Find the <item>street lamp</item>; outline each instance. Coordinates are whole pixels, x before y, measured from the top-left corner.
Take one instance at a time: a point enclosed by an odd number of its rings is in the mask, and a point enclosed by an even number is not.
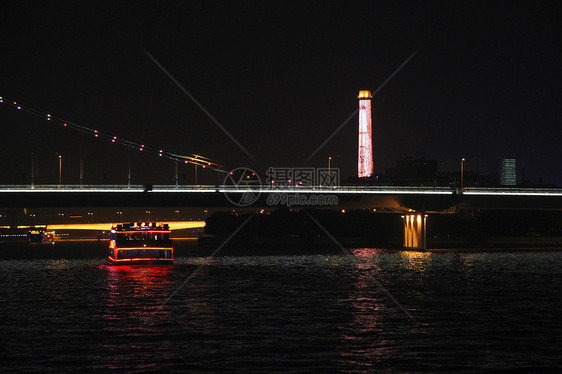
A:
[[[461,193],[464,189],[464,166],[465,158],[461,158]]]
[[[59,160],[59,182],[58,184],[60,189],[61,183],[61,179],[62,163],[62,155],[59,154],[58,156]]]
[[[331,155],[328,159],[328,175],[330,175],[331,165],[331,158],[332,160]]]
[[[32,154],[31,165],[31,188],[34,188],[34,176],[35,172],[34,168],[35,164],[34,154],[32,151],[31,156]]]

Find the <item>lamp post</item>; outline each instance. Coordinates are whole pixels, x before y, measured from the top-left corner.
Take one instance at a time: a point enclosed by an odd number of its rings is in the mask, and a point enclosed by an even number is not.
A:
[[[81,147],[80,154],[80,170],[79,174],[80,184],[80,188],[84,187],[83,186],[83,158],[82,149]]]
[[[132,187],[131,186],[131,153],[129,149],[128,156],[128,188]]]
[[[60,189],[61,185],[61,180],[62,164],[62,155],[59,154],[58,156],[59,160],[59,179],[58,186]]]
[[[34,166],[35,162],[34,158],[34,154],[32,151],[31,168],[31,188],[34,188],[34,172],[35,174]]]
[[[331,167],[331,158],[332,160],[331,155],[328,159],[328,175],[330,175]]]
[[[177,190],[179,186],[178,173],[178,160],[175,160],[175,182],[176,188]]]
[[[465,191],[464,190],[464,167],[465,157],[461,158],[461,192]]]

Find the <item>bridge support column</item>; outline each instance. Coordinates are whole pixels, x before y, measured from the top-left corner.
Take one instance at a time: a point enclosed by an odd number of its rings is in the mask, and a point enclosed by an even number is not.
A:
[[[423,214],[409,214],[402,216],[404,227],[404,236],[403,247],[411,249],[426,249],[426,229],[427,215]]]

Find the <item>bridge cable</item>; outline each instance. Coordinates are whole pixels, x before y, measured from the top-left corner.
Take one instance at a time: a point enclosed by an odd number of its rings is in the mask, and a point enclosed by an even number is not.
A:
[[[127,139],[112,135],[112,134],[57,117],[46,112],[40,111],[30,107],[22,105],[15,101],[0,96],[0,104],[4,104],[29,113],[37,117],[42,118],[54,123],[59,123],[64,127],[71,128],[77,131],[88,135],[92,135],[97,138],[105,138],[110,139],[112,143],[116,143],[129,148],[136,149],[141,152],[147,152],[169,159],[185,163],[199,166],[223,173],[229,173],[224,170],[222,165],[204,156],[196,154],[192,154],[184,155],[172,152],[166,151],[160,148],[140,143]]]

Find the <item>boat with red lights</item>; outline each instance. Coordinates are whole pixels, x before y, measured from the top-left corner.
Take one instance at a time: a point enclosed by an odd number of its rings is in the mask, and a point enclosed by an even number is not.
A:
[[[111,230],[110,237],[109,254],[108,259],[110,264],[118,265],[119,264],[169,264],[173,263],[173,245],[170,237],[171,231],[168,224],[158,224],[153,222],[151,223],[127,223],[114,225]]]
[[[54,231],[49,231],[45,228],[34,228],[31,230],[29,230],[27,234],[28,242],[33,244],[35,243],[50,244],[54,244]]]

